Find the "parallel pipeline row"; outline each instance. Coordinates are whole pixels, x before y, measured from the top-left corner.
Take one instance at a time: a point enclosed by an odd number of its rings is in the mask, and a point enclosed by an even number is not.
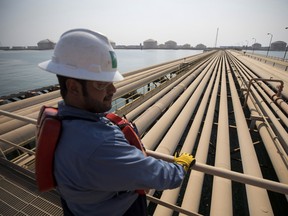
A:
[[[191,152],[196,158],[198,164],[205,164],[228,171],[228,177],[222,178],[217,175],[209,175],[195,167],[187,176],[181,187],[174,190],[161,191],[150,191],[150,201],[154,197],[158,198],[160,205],[150,202],[149,207],[150,213],[154,215],[173,215],[174,211],[181,211],[191,215],[281,215],[288,212],[287,202],[288,174],[288,137],[287,133],[288,123],[287,87],[288,81],[287,72],[255,61],[239,52],[229,51],[216,51],[202,54],[126,74],[124,80],[116,84],[117,92],[114,96],[113,109],[117,114],[124,115],[136,124],[141,135],[143,143],[149,152],[161,155],[174,155],[175,151],[182,152]],[[33,177],[34,168],[35,148],[34,139],[35,131],[35,123],[40,107],[44,105],[56,106],[60,99],[59,91],[46,94],[0,106],[1,113],[0,144],[3,159],[30,171]],[[244,179],[241,183],[248,183],[251,176],[256,178],[253,185],[241,184],[235,180],[236,173],[243,173]],[[279,189],[275,191],[269,189],[268,185],[275,183]],[[176,206],[163,207],[162,203],[168,203]],[[266,179],[270,180],[266,185]]]

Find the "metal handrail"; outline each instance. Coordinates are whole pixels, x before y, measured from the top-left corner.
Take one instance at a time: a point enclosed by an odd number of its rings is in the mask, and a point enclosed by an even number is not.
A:
[[[186,210],[185,209],[173,204],[166,202],[163,201],[148,194],[146,194],[147,200],[148,200],[152,202],[163,206],[171,209],[180,213],[190,216],[201,216],[201,214],[200,214]]]
[[[2,110],[0,110],[0,114],[5,115],[5,116],[20,120],[28,123],[35,124],[36,126],[37,120],[32,118],[27,117],[12,113]]]
[[[247,104],[247,102],[248,98],[252,83],[253,83],[253,81],[257,82],[258,81],[275,82],[280,82],[280,86],[278,87],[278,91],[275,95],[278,97],[280,97],[282,91],[284,87],[284,82],[282,80],[270,79],[257,78],[254,78],[250,79],[248,86],[247,93],[247,97],[246,95],[245,101],[243,107],[244,109]]]
[[[236,181],[241,183],[248,184],[259,187],[265,188],[265,189],[284,194],[288,194],[288,185],[281,183],[265,179],[263,179],[249,175],[240,173],[233,171],[204,164],[196,162],[192,167],[192,170],[203,172],[207,174],[213,175],[225,178]],[[169,155],[164,154],[149,150],[145,150],[147,151],[147,155],[170,162],[174,162],[174,157]]]
[[[36,153],[33,151],[26,148],[13,143],[7,140],[0,138],[0,141],[12,146],[22,151],[31,155],[35,155]]]

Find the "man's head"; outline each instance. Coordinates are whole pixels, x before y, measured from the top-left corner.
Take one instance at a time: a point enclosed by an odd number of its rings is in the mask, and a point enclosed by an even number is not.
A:
[[[61,94],[66,103],[73,106],[95,112],[103,112],[108,111],[111,107],[112,97],[116,90],[112,82],[123,80],[123,76],[117,71],[117,59],[114,51],[107,37],[99,33],[84,29],[75,29],[66,32],[61,36],[59,41],[56,45],[52,59],[48,61],[39,64],[39,67],[51,73],[57,74],[61,90]]]
[[[60,86],[60,91],[63,98],[66,104],[82,109],[92,112],[99,113],[106,112],[111,109],[113,95],[116,91],[116,89],[112,82],[92,81],[77,79],[57,75]]]

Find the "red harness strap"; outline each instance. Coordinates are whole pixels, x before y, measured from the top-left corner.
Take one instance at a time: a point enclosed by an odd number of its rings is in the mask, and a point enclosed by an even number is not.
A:
[[[144,146],[141,141],[139,136],[137,132],[136,126],[132,123],[128,121],[128,120],[117,115],[113,113],[108,113],[107,115],[106,113],[106,118],[108,118],[108,119],[119,127],[123,133],[125,137],[129,143],[137,148],[142,151],[145,156],[147,156]]]
[[[107,118],[112,122],[118,126],[122,131],[125,137],[130,144],[141,150],[144,155],[147,156],[144,146],[141,141],[139,136],[137,132],[136,126],[130,122],[126,119],[119,116],[113,113],[109,113],[107,114],[106,115],[106,119]],[[146,194],[145,190],[141,189],[139,189],[135,191],[140,195],[144,195]]]
[[[49,107],[43,106],[40,111],[37,122],[36,141],[36,165],[35,169],[36,179],[39,191],[48,191],[56,187],[56,183],[53,170],[54,162],[54,155],[61,133],[62,122],[58,117],[58,109],[53,107]],[[119,127],[124,134],[125,137],[129,143],[142,151],[145,156],[147,156],[143,145],[136,131],[136,127],[126,119],[120,117],[113,113],[106,114],[106,116],[109,120]],[[144,190],[137,190],[136,192],[140,194],[145,194]],[[73,117],[70,118],[73,119]]]

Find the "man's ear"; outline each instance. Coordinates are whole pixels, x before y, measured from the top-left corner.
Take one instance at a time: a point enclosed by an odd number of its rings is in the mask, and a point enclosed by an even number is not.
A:
[[[67,79],[66,81],[66,85],[68,93],[72,94],[73,95],[78,96],[82,94],[82,89],[81,84],[74,79]]]

